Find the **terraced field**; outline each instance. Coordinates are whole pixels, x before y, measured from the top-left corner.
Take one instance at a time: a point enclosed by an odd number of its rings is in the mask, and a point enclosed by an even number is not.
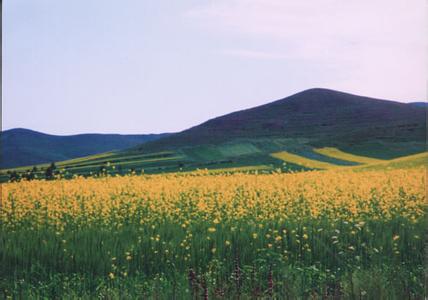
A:
[[[71,178],[75,175],[91,176],[99,174],[122,175],[134,172],[138,174],[143,173],[151,174],[181,172],[189,172],[200,169],[208,169],[216,173],[221,172],[237,172],[258,171],[269,172],[280,169],[284,172],[315,170],[348,169],[352,168],[356,170],[365,169],[402,168],[408,166],[413,167],[427,164],[427,152],[390,159],[380,159],[348,152],[333,147],[315,148],[308,145],[305,140],[291,139],[254,139],[252,140],[238,140],[218,145],[203,145],[178,149],[171,151],[166,151],[143,153],[134,151],[120,152],[109,152],[60,162],[56,164],[58,173],[64,178]],[[30,166],[13,169],[1,170],[0,175],[0,181],[5,183],[10,177],[8,172],[15,171],[23,177],[34,167]],[[36,166],[36,177],[43,178],[49,163]]]
[[[423,167],[428,164],[428,152],[411,155],[389,160],[376,159],[368,157],[350,154],[342,151],[336,148],[321,148],[312,150],[326,156],[346,161],[358,163],[358,165],[347,166],[334,164],[316,160],[310,159],[306,157],[294,154],[284,151],[272,154],[273,157],[280,159],[287,163],[291,163],[303,166],[307,168],[323,170],[338,169],[369,170],[392,169],[404,168]]]
[[[379,163],[385,161],[380,159],[372,158],[364,156],[347,153],[336,148],[330,147],[326,147],[322,148],[314,149],[315,152],[323,155],[339,159],[344,160],[351,162],[355,162],[361,164]]]
[[[298,155],[290,153],[286,151],[282,151],[282,152],[273,153],[272,156],[285,162],[286,163],[292,163],[303,166],[307,168],[314,169],[331,169],[336,168],[339,166],[334,164],[321,161],[315,160]]]
[[[395,159],[383,161],[379,163],[376,163],[364,165],[354,168],[354,170],[374,170],[397,169],[405,169],[414,168],[418,167],[427,168],[428,164],[428,152],[424,152],[418,154],[402,157]]]

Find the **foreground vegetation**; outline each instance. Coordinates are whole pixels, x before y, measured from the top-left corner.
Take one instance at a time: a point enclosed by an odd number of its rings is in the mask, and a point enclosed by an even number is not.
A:
[[[181,174],[88,178],[48,181],[24,181],[1,184],[0,221],[0,297],[31,298],[133,298],[176,299],[284,298],[295,299],[304,298],[397,299],[420,299],[424,297],[424,236],[426,225],[426,170],[410,169],[362,171],[358,172],[338,170],[285,174],[210,174],[203,172]]]

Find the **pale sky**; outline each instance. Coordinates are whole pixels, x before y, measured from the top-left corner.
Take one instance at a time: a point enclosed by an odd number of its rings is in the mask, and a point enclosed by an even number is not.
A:
[[[155,133],[180,131],[222,114],[270,102],[309,88],[324,87],[362,95],[405,102],[427,100],[427,23],[426,19],[427,5],[425,0],[187,0],[174,1],[122,0],[79,0],[69,1],[47,0],[4,0],[3,5],[3,101],[2,122],[3,130],[19,126],[52,134],[101,133]]]

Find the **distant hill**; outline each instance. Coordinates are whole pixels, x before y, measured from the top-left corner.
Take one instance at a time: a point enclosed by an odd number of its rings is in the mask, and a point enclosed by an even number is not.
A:
[[[139,147],[140,151],[167,150],[205,144],[219,144],[239,138],[264,138],[268,137],[293,138],[305,138],[309,144],[316,146],[341,146],[347,148],[373,148],[376,152],[376,143],[381,147],[391,145],[392,151],[401,143],[414,142],[425,146],[426,130],[426,118],[425,111],[421,105],[410,105],[402,103],[359,96],[332,90],[316,88],[304,91],[282,99],[260,106],[235,112],[209,120],[199,125],[184,131],[159,140],[147,143]],[[398,148],[396,156],[401,154]]]
[[[358,167],[425,152],[426,148],[426,110],[424,106],[370,98],[326,89],[317,88],[304,91],[264,105],[235,112],[215,118],[181,132],[164,136],[154,140],[127,146],[123,141],[108,148],[122,150],[59,162],[58,166],[68,174],[79,174],[91,176],[105,170],[112,174],[123,174],[130,172],[158,173],[184,171],[192,171],[196,169],[231,170],[257,170],[262,172],[280,169],[287,172],[301,170]],[[47,147],[43,148],[34,141],[31,154],[39,153],[33,149],[51,149]],[[25,154],[24,148],[16,147],[16,152]],[[7,180],[7,175],[3,172],[0,176],[0,180]],[[41,165],[40,177],[48,165]],[[79,141],[79,147],[89,143]],[[64,153],[57,151],[49,151],[53,154]],[[72,146],[67,146],[62,149],[71,150]],[[425,161],[419,158],[414,164]],[[103,151],[97,148],[93,153]],[[19,172],[26,171],[21,168]]]
[[[32,165],[44,163],[61,161],[108,151],[125,149],[146,142],[156,140],[169,134],[126,135],[112,134],[84,134],[65,136],[50,135],[26,129],[18,129],[12,129],[1,132],[0,139],[1,152],[0,161],[0,168],[7,168]]]

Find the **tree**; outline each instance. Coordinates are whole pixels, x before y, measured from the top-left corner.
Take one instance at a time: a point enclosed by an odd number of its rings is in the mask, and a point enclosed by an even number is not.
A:
[[[105,166],[100,166],[99,170],[98,171],[98,176],[106,176],[107,172],[107,170]]]
[[[36,166],[33,166],[32,170],[30,172],[29,176],[29,180],[32,180],[36,178],[37,176],[37,174],[38,170]]]
[[[19,179],[19,174],[15,171],[8,171],[7,173],[9,174],[9,178],[10,182],[15,182],[19,180],[20,178]]]
[[[56,166],[54,162],[52,162],[50,166],[46,169],[45,176],[46,180],[50,180],[54,179],[55,172]]]

